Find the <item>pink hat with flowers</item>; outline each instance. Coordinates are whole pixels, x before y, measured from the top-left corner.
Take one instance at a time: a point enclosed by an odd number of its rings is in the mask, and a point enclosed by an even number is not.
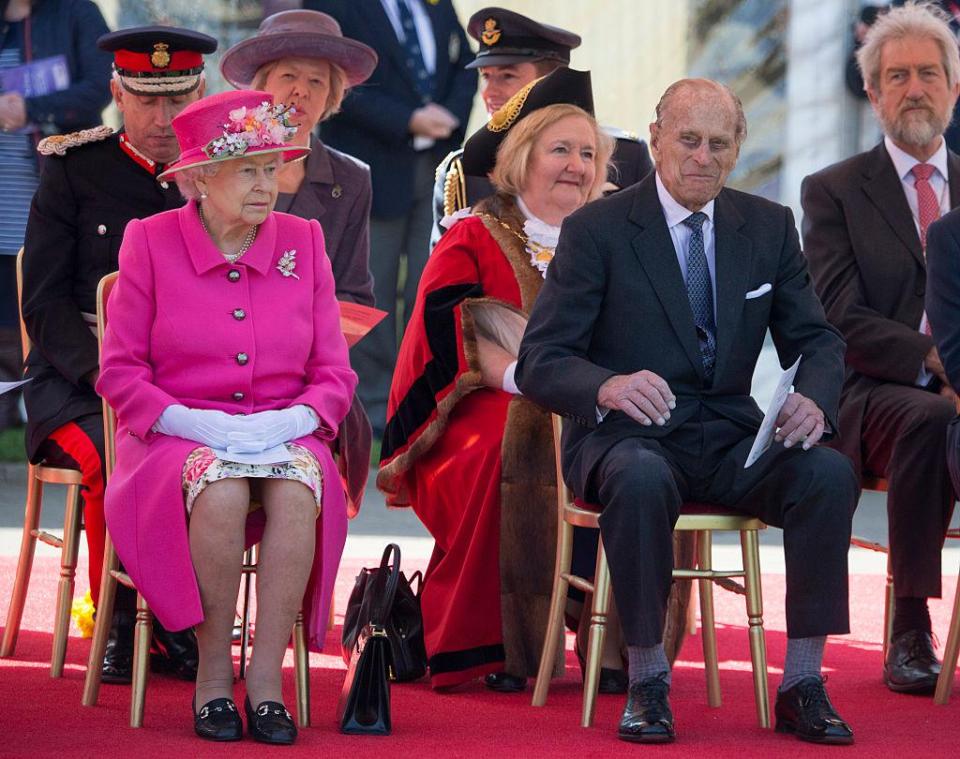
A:
[[[282,105],[274,105],[273,96],[266,92],[248,90],[225,92],[203,98],[191,104],[173,119],[172,125],[181,149],[180,157],[159,175],[158,179],[166,179],[182,169],[216,163],[227,160],[271,153],[280,153],[284,161],[293,161],[309,154],[309,147],[288,144],[298,129],[288,120],[293,110]]]

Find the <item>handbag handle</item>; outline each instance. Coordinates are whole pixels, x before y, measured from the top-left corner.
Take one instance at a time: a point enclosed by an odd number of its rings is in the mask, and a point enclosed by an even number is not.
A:
[[[382,557],[374,588],[370,622],[375,625],[382,625],[387,618],[393,605],[396,591],[399,583],[401,554],[399,546],[393,542],[385,547]],[[392,567],[390,567],[390,560],[392,553],[394,557]]]

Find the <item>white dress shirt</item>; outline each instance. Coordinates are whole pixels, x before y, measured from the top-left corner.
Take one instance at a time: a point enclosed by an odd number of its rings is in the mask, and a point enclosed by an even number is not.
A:
[[[899,178],[919,236],[920,232],[918,199],[912,171],[913,167],[922,162],[901,149],[887,136],[883,141]],[[935,168],[929,180],[933,191],[939,201],[941,216],[950,211],[950,197],[948,180],[947,149],[945,141],[941,139],[940,148],[925,162]],[[934,376],[922,363],[915,384],[924,387],[930,383]],[[919,328],[920,333],[927,334],[928,329],[926,312],[924,311]]]

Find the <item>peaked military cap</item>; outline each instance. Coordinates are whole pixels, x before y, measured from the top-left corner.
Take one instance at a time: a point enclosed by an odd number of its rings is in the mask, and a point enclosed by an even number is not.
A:
[[[198,88],[204,67],[203,55],[213,53],[217,48],[217,40],[205,34],[185,29],[162,26],[146,26],[120,30],[101,36],[97,42],[98,48],[114,53],[113,66],[124,89],[136,95],[149,96],[159,95],[170,96],[187,94]]]
[[[581,45],[581,37],[575,33],[553,26],[541,23],[515,12],[497,7],[487,7],[473,14],[469,20],[467,31],[479,44],[479,49],[475,60],[468,64],[465,68],[474,69],[486,66],[501,66],[543,60],[553,60],[565,65],[569,64],[571,50]]]

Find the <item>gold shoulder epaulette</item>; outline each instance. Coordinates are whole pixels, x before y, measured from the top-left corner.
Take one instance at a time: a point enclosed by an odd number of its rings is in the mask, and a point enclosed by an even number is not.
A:
[[[64,156],[69,149],[85,144],[100,141],[114,134],[113,128],[105,125],[62,135],[52,135],[41,140],[37,147],[39,153],[46,156],[54,155]]]
[[[466,184],[462,166],[461,159],[458,157],[450,162],[444,183],[444,215],[449,216],[466,207],[467,203],[466,192]]]

